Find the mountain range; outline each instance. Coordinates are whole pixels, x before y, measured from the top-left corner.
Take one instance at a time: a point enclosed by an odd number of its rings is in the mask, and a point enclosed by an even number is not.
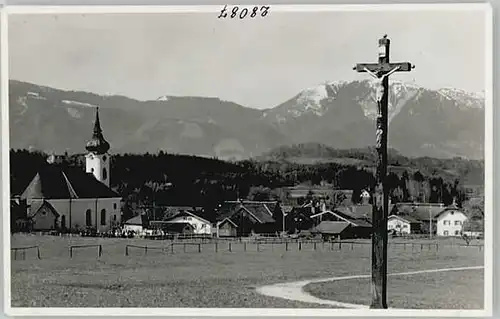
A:
[[[10,128],[10,147],[16,149],[35,149],[57,153],[83,153],[86,141],[91,138],[96,105],[98,106],[103,133],[111,145],[113,153],[155,153],[160,150],[171,153],[187,154],[236,160],[258,156],[280,146],[314,142],[340,149],[359,148],[373,145],[375,141],[374,117],[376,109],[374,84],[370,80],[349,82],[326,82],[303,90],[274,108],[259,110],[216,98],[185,96],[162,96],[154,100],[141,101],[118,95],[99,95],[88,92],[62,90],[11,79],[9,92]],[[431,90],[412,84],[393,81],[390,86],[389,119],[389,146],[410,157],[425,156],[441,158],[460,157],[481,160],[484,156],[484,97],[457,89]]]

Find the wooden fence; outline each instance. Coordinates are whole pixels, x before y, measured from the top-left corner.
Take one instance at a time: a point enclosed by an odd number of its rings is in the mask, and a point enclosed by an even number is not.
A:
[[[98,257],[99,259],[102,255],[102,245],[100,244],[95,244],[91,245],[71,245],[69,248],[69,255],[71,259],[73,256],[73,250],[75,249],[90,248],[97,247],[98,249]]]
[[[21,255],[23,260],[27,259],[26,258],[26,251],[32,249],[36,249],[37,253],[37,259],[41,259],[40,251],[39,246],[30,246],[26,247],[21,247],[11,248],[11,252],[12,250],[14,253],[14,260],[17,260],[18,251],[21,251]]]

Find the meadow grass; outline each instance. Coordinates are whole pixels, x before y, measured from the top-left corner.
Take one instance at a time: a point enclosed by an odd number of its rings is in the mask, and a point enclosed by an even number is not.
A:
[[[172,255],[168,241],[153,241],[137,239],[125,239],[14,235],[11,240],[13,247],[39,245],[42,259],[37,260],[35,251],[27,251],[25,260],[11,260],[11,307],[248,307],[266,308],[314,307],[329,308],[325,305],[310,304],[263,296],[254,291],[257,286],[275,283],[326,277],[370,274],[371,263],[370,254],[371,246],[366,244],[343,245],[341,250],[328,244],[319,244],[303,243],[300,252],[296,243],[290,244],[286,252],[284,244],[260,244],[257,252],[257,244],[248,243],[244,252],[244,243],[232,243],[232,252],[228,251],[230,243],[219,243],[216,252],[214,244],[203,244],[200,253],[197,245],[187,245],[185,253],[183,245],[176,245]],[[400,272],[427,269],[483,265],[483,252],[474,247],[440,246],[439,251],[419,247],[413,251],[400,245],[389,247],[388,272]],[[465,276],[459,272],[428,274],[429,280],[415,280],[416,276],[399,278],[400,283],[390,289],[391,298],[404,295],[409,301],[403,305],[409,307],[416,304],[425,308],[432,308],[444,306],[439,300],[464,288],[460,280],[452,280]],[[366,298],[369,294],[369,286],[360,281],[325,283],[335,285],[321,288],[309,287],[316,294],[324,298],[354,303],[366,303]],[[104,252],[98,259],[97,248],[76,249],[73,258],[69,258],[69,245],[101,244]],[[126,244],[154,247],[166,247],[165,251],[150,248],[146,255],[143,249],[131,248],[128,256],[124,256]],[[463,291],[464,299],[480,297],[474,288],[471,292]],[[425,291],[428,298],[412,302],[412,296],[418,297]],[[483,285],[483,278],[472,278],[478,287]],[[450,306],[462,308],[463,304],[454,304]],[[434,289],[435,285],[444,289]]]

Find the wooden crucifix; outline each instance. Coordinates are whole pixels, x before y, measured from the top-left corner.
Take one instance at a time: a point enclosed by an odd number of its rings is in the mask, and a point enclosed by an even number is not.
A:
[[[379,309],[387,309],[387,255],[388,235],[387,231],[388,211],[388,191],[386,183],[387,169],[387,148],[388,126],[388,97],[389,83],[388,79],[391,74],[395,72],[407,72],[414,68],[409,62],[389,63],[389,53],[390,41],[385,34],[384,37],[379,40],[378,63],[365,63],[357,64],[353,69],[359,72],[366,72],[375,78],[376,84],[377,117],[376,120],[376,141],[377,159],[376,182],[374,191],[372,195],[373,208],[372,215],[372,273],[371,288],[372,300],[370,308]]]

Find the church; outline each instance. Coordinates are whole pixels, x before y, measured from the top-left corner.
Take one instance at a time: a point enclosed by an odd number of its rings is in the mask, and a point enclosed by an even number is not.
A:
[[[85,171],[75,168],[60,167],[52,156],[43,168],[39,170],[21,195],[21,200],[25,203],[32,230],[41,231],[51,230],[70,231],[79,231],[87,229],[94,229],[100,232],[105,232],[121,223],[121,197],[109,187],[110,183],[110,145],[103,136],[99,118],[99,112],[97,108],[92,138],[86,145],[87,154],[85,156]]]

